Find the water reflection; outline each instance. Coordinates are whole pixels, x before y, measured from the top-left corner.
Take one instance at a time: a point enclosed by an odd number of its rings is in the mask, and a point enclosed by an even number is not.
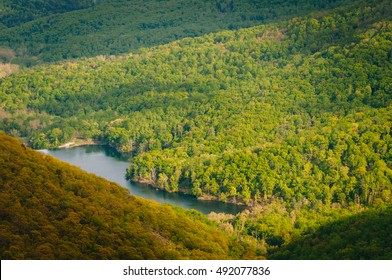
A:
[[[214,201],[201,201],[192,196],[176,193],[169,193],[162,190],[157,190],[150,186],[131,182],[125,179],[125,175],[131,156],[126,154],[119,153],[114,149],[108,146],[94,145],[66,149],[46,150],[42,151],[64,161],[77,166],[86,171],[97,175],[119,184],[129,189],[131,193],[137,196],[163,203],[167,203],[173,205],[182,207],[186,209],[195,209],[205,214],[212,212],[223,212],[232,214],[236,214],[244,209],[244,207],[236,205]]]

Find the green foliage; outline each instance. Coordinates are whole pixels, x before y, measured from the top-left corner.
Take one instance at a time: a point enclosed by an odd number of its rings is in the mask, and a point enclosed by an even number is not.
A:
[[[372,205],[391,202],[392,179],[391,140],[391,48],[392,42],[391,5],[389,1],[375,1],[373,6],[360,1],[351,6],[283,22],[234,31],[227,31],[192,39],[187,39],[120,57],[103,57],[73,61],[25,70],[0,81],[0,96],[2,120],[0,128],[17,137],[28,137],[33,147],[40,148],[57,146],[75,137],[100,139],[122,151],[133,152],[135,156],[128,171],[127,178],[148,183],[169,191],[181,191],[205,198],[252,205],[279,198],[287,202],[305,199],[313,204]]]
[[[324,224],[313,233],[304,236],[296,239],[287,245],[271,253],[270,258],[275,259],[353,259],[381,259],[390,260],[392,257],[392,246],[391,239],[392,229],[391,225],[392,219],[392,206],[385,206],[369,210],[343,218],[339,218],[335,221]]]
[[[294,0],[287,1],[249,0],[216,1],[202,0],[171,0],[167,1],[121,0],[62,0],[58,1],[38,0],[23,1],[5,0],[4,9],[0,11],[0,23],[5,26],[0,28],[0,46],[6,46],[12,48],[17,55],[13,63],[29,66],[44,62],[61,61],[65,59],[124,53],[143,47],[162,44],[186,37],[193,37],[221,30],[236,29],[307,14],[312,11],[333,8],[351,1],[345,0],[324,1]]]
[[[257,247],[252,251],[261,252],[270,259],[296,259],[300,260],[307,259],[390,259],[392,250],[391,237],[392,232],[391,221],[391,204],[385,204],[370,208],[365,208],[355,205],[341,208],[338,204],[327,206],[320,203],[315,206],[310,204],[306,199],[292,203],[292,204],[278,200],[271,200],[268,204],[255,206],[251,211],[246,210],[236,216],[211,213],[208,217],[219,224],[219,227],[229,233],[234,233],[240,240],[251,237],[253,241],[256,240]]]
[[[217,229],[216,225],[195,211],[186,211],[148,201],[131,196],[127,190],[96,176],[83,172],[77,168],[25,147],[16,140],[0,132],[0,259],[216,259],[241,258],[242,245]]]
[[[3,3],[0,4],[0,21],[4,26],[11,27],[17,26],[30,21],[43,17],[50,15],[57,14],[90,7],[97,3],[97,1],[97,0],[60,0],[55,1],[49,0],[31,0],[27,1],[21,0],[2,0]],[[98,0],[100,3],[104,0]]]
[[[215,231],[214,225],[195,212],[184,213],[180,210],[159,217],[168,207],[150,206],[141,210],[139,222],[159,233],[157,244],[162,250],[129,249],[130,255],[116,255],[105,246],[105,256],[152,258],[212,258],[226,256],[237,258],[257,258],[268,254],[274,258],[295,258],[294,251],[302,258],[390,258],[390,228],[376,217],[390,215],[388,206],[392,201],[392,41],[391,2],[386,0],[365,1],[295,1],[264,1],[150,1],[141,3],[137,1],[99,2],[95,7],[44,17],[0,31],[13,48],[0,48],[0,59],[7,63],[21,58],[22,50],[13,51],[20,43],[31,44],[25,52],[27,58],[38,55],[35,61],[54,61],[66,58],[125,52],[130,49],[167,42],[186,36],[195,36],[218,30],[249,26],[265,22],[269,24],[242,29],[212,33],[195,38],[188,38],[157,47],[143,48],[123,56],[106,55],[25,69],[0,80],[0,128],[13,136],[24,138],[35,148],[50,148],[74,139],[96,139],[115,147],[120,151],[133,153],[133,158],[127,173],[129,179],[148,183],[171,192],[180,191],[202,198],[251,205],[251,210],[235,216],[216,214],[210,215],[228,235],[237,236],[241,244],[223,237],[213,246],[218,255],[213,255],[208,241],[188,224],[188,235],[174,224],[176,215],[187,218]],[[34,251],[57,257],[56,252],[45,240]],[[88,220],[95,230],[111,223],[97,216]],[[68,190],[78,197],[88,199],[92,192],[70,186]],[[23,251],[14,246],[7,249],[7,257],[26,258],[35,257],[16,255]],[[171,240],[169,244],[178,254],[162,245],[161,240]],[[23,232],[12,240],[23,244]],[[49,20],[54,25],[45,32]],[[7,196],[3,201],[18,201]],[[79,252],[76,256],[82,258],[88,257]],[[201,251],[197,251],[195,244],[200,244]],[[298,19],[292,16],[306,14]],[[16,221],[25,221],[21,215]],[[204,13],[195,14],[200,8]]]

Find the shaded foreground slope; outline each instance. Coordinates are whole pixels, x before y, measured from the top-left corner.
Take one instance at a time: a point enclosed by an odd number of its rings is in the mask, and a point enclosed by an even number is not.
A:
[[[117,185],[48,156],[24,147],[16,140],[0,132],[0,259],[180,259],[185,258],[200,259],[232,258],[239,257],[230,254],[230,248],[237,252],[242,252],[243,248],[232,242],[212,225],[208,225],[198,213],[185,211],[167,206],[163,206],[151,201],[142,200],[130,195],[128,191]]]
[[[270,258],[275,259],[358,259],[392,259],[392,206],[390,205],[364,211],[364,212],[346,217],[319,227],[317,231],[292,242],[273,253],[271,253]]]

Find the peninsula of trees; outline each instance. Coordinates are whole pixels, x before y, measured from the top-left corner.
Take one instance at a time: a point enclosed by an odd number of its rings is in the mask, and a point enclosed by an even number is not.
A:
[[[261,203],[278,197],[286,201],[306,201],[328,205],[335,203],[369,205],[392,201],[391,178],[392,174],[391,143],[391,13],[392,9],[390,1],[379,0],[375,1],[361,1],[333,10],[277,23],[233,31],[218,32],[193,39],[185,39],[154,48],[143,49],[125,56],[85,59],[22,70],[0,81],[0,128],[14,136],[25,137],[34,148],[55,147],[74,138],[101,140],[124,152],[131,152],[135,154],[127,176],[132,180],[146,182],[170,191],[181,191],[201,197],[248,204]]]
[[[290,258],[391,258],[390,227],[376,216],[389,217],[392,197],[392,4],[390,0],[326,1],[301,0],[283,1],[108,1],[74,1],[73,9],[50,1],[36,0],[18,16],[22,1],[6,1],[0,6],[2,23],[0,27],[0,56],[5,70],[0,81],[0,129],[37,149],[56,147],[70,141],[101,141],[133,156],[126,175],[131,180],[147,183],[170,192],[183,192],[200,198],[248,205],[249,209],[238,215],[211,214],[209,218],[221,232],[223,238],[235,236],[236,244],[218,250],[218,255],[202,251],[200,258],[228,257],[241,258],[248,256],[238,246],[248,246],[249,257]],[[197,258],[191,248],[173,241],[182,253],[173,257]],[[133,15],[121,12],[133,7],[131,3],[139,3]],[[183,213],[184,218],[195,219],[197,213]],[[198,4],[205,8],[199,15],[193,12]],[[153,253],[152,257],[159,258],[167,253]],[[351,234],[342,234],[344,228],[350,228]],[[13,161],[3,161],[4,166],[11,165]],[[108,259],[122,256],[108,254]],[[3,177],[16,168],[4,171]],[[9,235],[9,229],[0,232]],[[24,222],[22,216],[15,221]]]

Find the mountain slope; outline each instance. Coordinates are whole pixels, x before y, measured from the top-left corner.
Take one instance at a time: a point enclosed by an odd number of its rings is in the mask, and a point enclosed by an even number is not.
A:
[[[379,0],[370,2],[358,1],[351,6],[292,20],[235,31],[227,31],[147,49],[125,56],[79,60],[22,71],[1,81],[0,92],[2,128],[15,136],[28,137],[32,145],[37,148],[56,146],[75,137],[84,139],[93,138],[102,140],[122,151],[136,153],[128,172],[129,179],[150,183],[165,190],[188,192],[201,198],[251,204],[266,203],[274,199],[282,199],[290,209],[299,201],[307,201],[312,205],[339,205],[344,207],[351,204],[368,205],[392,202],[391,116],[392,26],[390,1]]]
[[[115,184],[59,161],[51,157],[22,146],[18,141],[0,132],[0,259],[221,259],[241,257],[245,249],[237,241],[232,241],[198,213],[188,212],[133,197],[126,190]],[[253,256],[249,250],[248,257]]]
[[[392,206],[380,207],[341,219],[323,225],[313,233],[304,236],[273,252],[269,257],[272,259],[296,259],[300,260],[311,259],[336,259],[340,260],[345,259],[364,259],[368,260],[373,259],[380,259],[391,260],[392,256]]]
[[[101,56],[91,59],[83,59],[25,69],[0,80],[0,128],[15,136],[26,139],[34,148],[54,147],[71,140],[98,140],[116,147],[119,151],[133,153],[133,159],[127,175],[131,180],[146,182],[166,190],[190,193],[202,199],[214,199],[251,205],[252,209],[236,216],[215,214],[210,217],[220,223],[219,227],[243,240],[259,240],[258,249],[247,250],[262,255],[267,250],[271,258],[296,258],[284,249],[291,248],[302,258],[389,258],[389,229],[380,232],[375,215],[389,213],[388,206],[392,201],[392,14],[391,1],[383,0],[357,1],[337,9],[312,13],[306,16],[235,31],[226,31],[185,39],[161,46],[142,49],[123,56]],[[194,257],[191,243],[186,241],[179,257]],[[245,250],[235,247],[230,246],[231,257],[243,256]],[[170,249],[163,254],[153,249],[153,256],[170,255]],[[144,257],[149,254],[139,247],[137,256]],[[219,254],[228,255],[225,249],[218,249]],[[308,249],[301,252],[301,243]],[[369,244],[364,238],[376,240]],[[339,231],[345,232],[348,236],[340,236]]]
[[[39,0],[29,1],[27,6],[24,1],[12,1],[6,0],[4,9],[0,13],[0,21],[4,26],[0,30],[0,59],[9,60],[16,63],[30,66],[37,63],[59,61],[73,58],[126,53],[141,47],[157,45],[170,42],[181,38],[198,36],[219,30],[236,29],[305,14],[322,9],[331,9],[351,2],[347,0],[324,1],[304,0],[285,1],[247,0],[184,1],[172,0],[168,1],[118,0],[100,0],[96,1],[82,0],[63,0],[59,1]],[[1,55],[1,49],[10,50],[15,54],[16,58]]]
[[[92,6],[98,2],[95,0],[62,0],[58,1],[46,0],[32,0],[28,1],[18,0],[2,0],[2,3],[0,5],[0,21],[4,26],[9,27],[14,27],[33,20],[50,15],[63,13],[75,10],[84,9]]]

